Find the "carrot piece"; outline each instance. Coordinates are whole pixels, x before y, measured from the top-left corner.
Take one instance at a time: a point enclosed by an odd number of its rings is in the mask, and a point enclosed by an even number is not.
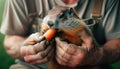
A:
[[[45,39],[49,41],[55,36],[56,30],[57,29],[51,28],[44,34]]]

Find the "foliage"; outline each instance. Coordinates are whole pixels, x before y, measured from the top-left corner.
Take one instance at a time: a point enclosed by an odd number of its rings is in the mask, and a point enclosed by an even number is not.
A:
[[[10,65],[14,63],[14,59],[9,56],[5,51],[4,46],[3,48],[3,44],[4,34],[3,36],[0,32],[0,69],[8,69]],[[0,23],[1,25],[2,15],[4,6],[5,0],[0,0]]]
[[[8,69],[10,65],[14,63],[13,59],[14,61],[14,59],[9,56],[5,51],[4,47],[3,46],[3,41],[4,35],[0,34],[0,69]]]

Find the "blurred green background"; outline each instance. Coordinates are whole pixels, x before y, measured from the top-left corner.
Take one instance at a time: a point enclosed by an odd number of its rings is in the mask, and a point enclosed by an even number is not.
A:
[[[12,58],[7,54],[6,54],[5,50],[3,46],[3,44],[4,34],[3,36],[0,32],[0,69],[8,69],[10,65],[14,63],[14,59]],[[2,15],[4,6],[5,0],[0,0],[0,24],[1,26]]]
[[[0,32],[0,69],[8,69],[10,65],[14,63],[14,59],[9,56],[5,51],[4,46],[3,48],[3,44],[4,34],[3,36]],[[0,0],[0,24],[1,26],[2,15],[4,6],[5,0]],[[116,69],[120,69],[120,61],[115,63],[114,62],[113,67]],[[108,58],[109,58],[109,57],[108,56]]]

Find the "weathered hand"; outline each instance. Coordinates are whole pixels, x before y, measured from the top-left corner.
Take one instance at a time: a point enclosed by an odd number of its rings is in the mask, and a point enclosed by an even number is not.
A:
[[[95,53],[96,49],[94,45],[93,40],[91,36],[87,35],[87,34],[84,30],[79,34],[81,34],[81,38],[83,41],[82,46],[78,46],[74,44],[69,44],[66,42],[62,41],[58,38],[56,38],[57,45],[56,48],[57,46],[56,51],[56,59],[59,64],[72,67],[83,65],[87,65],[93,62],[93,59],[92,58],[96,52]],[[100,59],[98,58],[97,58],[98,60]],[[96,57],[95,60],[96,62]]]
[[[33,63],[31,64],[35,64],[44,63],[48,61],[48,57],[46,56],[48,56],[48,52],[51,52],[52,48],[52,46],[50,46],[46,47],[45,41],[41,41],[40,43],[39,38],[39,37],[43,37],[39,35],[41,34],[37,33],[34,33],[36,34],[33,34],[24,41],[23,46],[22,45],[20,52],[21,50],[21,55],[23,56],[25,61],[28,62]]]

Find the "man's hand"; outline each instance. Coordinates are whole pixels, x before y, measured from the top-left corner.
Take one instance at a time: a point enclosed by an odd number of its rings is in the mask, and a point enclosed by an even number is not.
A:
[[[87,65],[91,64],[89,65],[93,64],[92,65],[96,63],[101,59],[101,57],[95,57],[94,55],[95,54],[97,53],[98,55],[98,52],[96,52],[97,48],[95,48],[92,37],[88,35],[87,34],[84,30],[79,34],[81,34],[81,38],[83,41],[82,46],[78,46],[74,44],[69,44],[66,42],[62,41],[61,42],[59,38],[56,38],[57,46],[56,51],[57,55],[56,53],[56,59],[59,64],[72,67],[83,65]],[[95,62],[95,63],[93,62],[94,60]],[[91,58],[94,57],[96,58]]]
[[[24,41],[23,45],[20,50],[21,54],[24,58],[25,61],[33,64],[39,64],[44,63],[48,61],[48,52],[50,55],[50,51],[51,53],[53,49],[52,50],[52,46],[50,46],[46,47],[46,45],[45,41],[40,41],[42,42],[38,41],[41,40],[38,38],[43,37],[39,35],[41,34],[37,33],[34,33],[36,34],[33,34]]]
[[[40,43],[39,38],[42,37],[39,33],[34,33],[36,34],[33,34],[25,40],[22,47],[21,48],[21,53],[24,58],[25,61],[28,62],[32,63],[33,64],[44,63],[48,61],[48,57],[49,57],[51,53],[52,55],[52,53],[54,49],[53,50],[52,46],[50,46],[46,47],[46,43],[45,45],[46,41],[41,41]],[[41,31],[42,31],[46,30],[44,28],[47,26],[45,25],[49,25],[44,23],[48,23],[46,22],[50,17],[51,20],[56,18],[58,15],[62,13],[62,11],[66,10],[67,9],[69,8],[65,7],[58,6],[54,8],[55,9],[50,10],[46,18],[45,17],[43,23],[41,27]],[[50,45],[52,45],[51,43]]]

